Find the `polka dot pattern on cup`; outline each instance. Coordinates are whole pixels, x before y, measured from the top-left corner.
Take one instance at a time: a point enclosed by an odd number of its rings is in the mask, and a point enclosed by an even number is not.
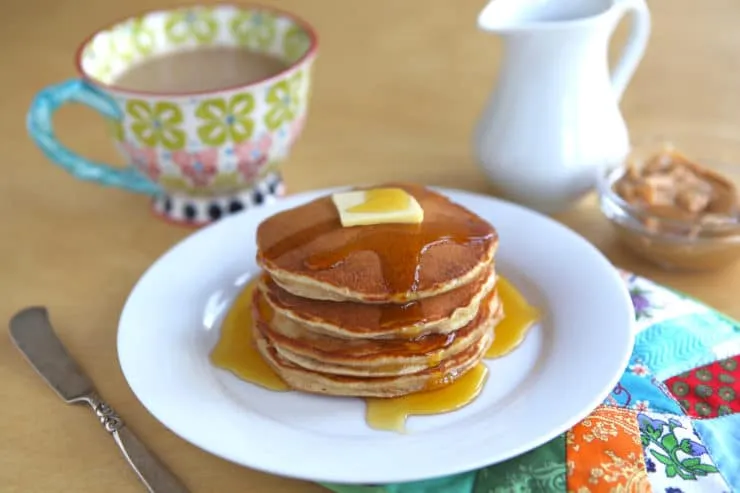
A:
[[[166,195],[158,196],[153,199],[153,209],[155,213],[173,222],[196,226],[216,221],[226,216],[273,202],[285,193],[282,176],[278,173],[274,173],[267,176],[249,189],[230,196],[206,197],[196,197],[172,195]]]

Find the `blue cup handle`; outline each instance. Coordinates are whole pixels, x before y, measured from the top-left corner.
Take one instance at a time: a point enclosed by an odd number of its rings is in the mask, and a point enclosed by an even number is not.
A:
[[[72,79],[48,87],[39,92],[34,99],[27,115],[27,131],[36,144],[50,160],[64,169],[77,178],[87,181],[96,182],[103,185],[117,187],[133,192],[151,195],[160,194],[162,189],[133,167],[118,168],[89,160],[75,153],[63,145],[57,140],[53,130],[52,119],[56,110],[66,103],[77,103],[85,105],[99,112],[105,117],[120,121],[123,115],[114,100],[81,79]]]

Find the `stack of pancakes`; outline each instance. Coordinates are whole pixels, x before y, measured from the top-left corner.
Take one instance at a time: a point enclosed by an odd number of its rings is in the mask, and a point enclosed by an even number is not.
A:
[[[394,397],[448,385],[478,364],[492,343],[495,325],[504,317],[497,291],[493,258],[499,241],[495,229],[483,219],[441,195],[417,185],[387,184],[382,187],[402,188],[415,197],[424,211],[423,224],[381,224],[369,226],[343,227],[330,195],[273,216],[262,222],[257,232],[258,262],[264,271],[254,295],[254,336],[259,352],[288,385],[300,391],[343,396]]]

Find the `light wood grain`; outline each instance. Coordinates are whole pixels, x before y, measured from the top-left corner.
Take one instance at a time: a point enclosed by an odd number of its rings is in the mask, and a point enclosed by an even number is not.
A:
[[[109,0],[10,0],[0,17],[0,88],[0,141],[3,157],[0,185],[0,320],[7,320],[19,308],[32,303],[45,303],[65,343],[98,384],[102,393],[146,442],[195,492],[316,493],[324,490],[318,486],[259,473],[219,460],[175,437],[143,409],[126,384],[117,364],[115,344],[117,319],[129,290],[148,265],[189,230],[163,223],[149,214],[147,198],[76,181],[46,160],[25,135],[24,116],[33,94],[44,86],[73,76],[72,55],[81,38],[109,21],[142,10],[176,4],[170,0],[130,0],[122,3]],[[315,24],[322,38],[308,125],[285,172],[290,191],[395,178],[481,191],[489,190],[471,155],[471,129],[491,88],[502,48],[498,40],[475,29],[475,18],[484,0],[378,0],[359,2],[332,0],[275,0],[265,2],[296,12]],[[675,126],[740,134],[740,33],[737,29],[740,5],[736,0],[657,0],[650,3],[655,23],[650,47],[621,105],[634,134],[668,131]],[[64,406],[2,337],[0,341],[0,378],[3,398],[0,425],[0,485],[3,492],[139,492],[141,488],[114,445],[85,409]],[[578,209],[558,217],[600,247],[615,263],[687,292],[736,317],[740,317],[737,293],[740,267],[702,275],[669,274],[641,262],[619,248],[591,198]],[[55,120],[62,140],[90,157],[117,161],[99,117],[86,109],[65,108]],[[614,42],[625,39],[623,25]]]

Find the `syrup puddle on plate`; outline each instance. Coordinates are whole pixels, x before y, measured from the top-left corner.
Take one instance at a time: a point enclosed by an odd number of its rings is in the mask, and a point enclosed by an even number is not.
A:
[[[252,321],[252,295],[257,283],[254,279],[242,291],[233,303],[222,324],[220,338],[211,355],[211,361],[215,366],[231,372],[241,379],[273,391],[290,391],[288,387],[263,359],[255,347],[251,331]],[[469,404],[479,395],[485,384],[488,373],[487,367],[483,363],[479,364],[452,384],[442,388],[389,399],[366,398],[366,422],[373,429],[403,432],[407,418],[413,415],[431,415],[452,412]],[[540,315],[537,309],[531,306],[516,288],[505,279],[499,276],[497,287],[504,310],[505,318],[496,326],[494,342],[486,354],[485,359],[501,358],[518,347],[525,338],[529,328],[539,320]]]

